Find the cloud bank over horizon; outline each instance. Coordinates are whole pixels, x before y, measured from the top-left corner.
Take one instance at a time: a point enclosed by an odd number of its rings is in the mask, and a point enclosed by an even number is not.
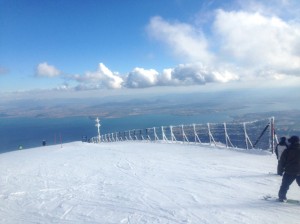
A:
[[[41,77],[61,77],[66,82],[71,81],[76,83],[75,90],[106,88],[110,89],[131,88],[143,88],[159,86],[203,85],[209,83],[225,83],[235,81],[246,82],[250,80],[284,80],[293,77],[300,78],[300,23],[295,19],[284,19],[273,13],[263,14],[260,10],[252,11],[238,10],[234,11],[219,9],[214,11],[213,21],[210,25],[210,32],[204,32],[204,24],[175,21],[169,21],[159,16],[152,17],[146,27],[146,33],[153,39],[167,46],[174,57],[184,62],[173,68],[166,68],[161,71],[157,71],[152,68],[135,67],[126,74],[120,74],[112,71],[101,62],[96,71],[73,75],[63,75],[61,71],[46,62],[39,64],[36,69],[36,76]],[[257,9],[261,9],[262,5],[255,5]]]

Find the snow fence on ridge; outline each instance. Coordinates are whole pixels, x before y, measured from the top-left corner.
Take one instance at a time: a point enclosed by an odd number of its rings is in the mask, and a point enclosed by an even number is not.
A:
[[[96,143],[105,142],[128,141],[164,141],[169,142],[192,143],[206,144],[231,148],[260,149],[274,151],[274,145],[277,140],[274,129],[274,123],[275,117],[247,122],[217,123],[195,124],[184,125],[155,127],[142,129],[136,129],[119,132],[104,134],[91,138],[91,142]]]

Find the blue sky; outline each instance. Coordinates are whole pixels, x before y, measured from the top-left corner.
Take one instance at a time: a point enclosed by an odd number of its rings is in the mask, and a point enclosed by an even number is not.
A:
[[[0,0],[0,93],[20,91],[54,91],[63,93],[82,92],[97,90],[114,91],[124,91],[157,87],[167,90],[171,87],[208,87],[213,85],[215,89],[236,86],[241,87],[263,85],[274,86],[300,86],[300,2],[296,0],[269,0],[253,1],[231,0],[227,1],[213,0],[102,0]]]

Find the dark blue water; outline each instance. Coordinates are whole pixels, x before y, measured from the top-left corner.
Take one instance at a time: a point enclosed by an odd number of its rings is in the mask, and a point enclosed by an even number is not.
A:
[[[95,134],[95,130],[93,127],[93,121],[87,118],[81,117],[76,118],[49,118],[45,119],[33,118],[5,118],[0,119],[0,152],[15,150],[22,146],[23,149],[40,146],[42,145],[42,141],[45,140],[47,144],[58,144],[62,141],[63,142],[67,142],[79,140],[82,138],[82,135],[90,135],[90,136]]]
[[[0,153],[9,151],[18,150],[21,145],[23,149],[41,146],[43,141],[45,140],[47,145],[50,145],[82,140],[83,136],[87,136],[88,139],[97,135],[97,130],[94,118],[86,117],[69,117],[65,118],[0,118]],[[223,114],[214,115],[204,114],[205,115],[191,116],[159,115],[145,115],[129,116],[121,118],[101,119],[101,134],[136,129],[142,129],[146,128],[170,125],[191,124],[195,123],[220,122],[230,121],[229,117]]]

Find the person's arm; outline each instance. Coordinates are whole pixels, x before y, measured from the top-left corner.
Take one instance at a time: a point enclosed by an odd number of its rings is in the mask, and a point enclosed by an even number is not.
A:
[[[284,171],[286,164],[288,150],[286,150],[288,149],[284,150],[280,158],[278,168],[279,168],[278,170],[280,175],[282,175]]]

